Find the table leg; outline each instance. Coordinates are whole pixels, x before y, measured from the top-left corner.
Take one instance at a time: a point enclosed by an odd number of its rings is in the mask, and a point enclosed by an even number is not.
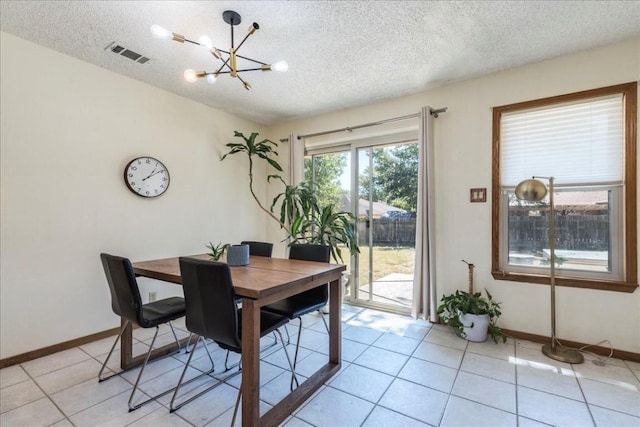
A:
[[[254,300],[244,298],[242,305],[242,382],[241,388],[242,392],[242,425],[247,427],[260,425],[260,414],[259,409],[260,396],[259,392],[260,386],[260,309]]]
[[[330,363],[339,364],[341,355],[341,312],[342,292],[341,280],[335,280],[330,283],[329,318],[329,325],[330,329],[329,344],[329,359]]]

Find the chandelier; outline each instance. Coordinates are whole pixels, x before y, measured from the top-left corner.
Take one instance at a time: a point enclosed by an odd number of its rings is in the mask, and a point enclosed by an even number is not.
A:
[[[237,53],[246,40],[259,29],[259,25],[254,22],[249,28],[248,33],[236,47],[234,43],[234,26],[241,24],[241,16],[235,11],[228,10],[223,12],[223,20],[230,25],[231,31],[231,46],[228,51],[214,47],[212,40],[206,36],[201,36],[198,42],[187,39],[183,35],[171,32],[157,25],[151,26],[151,32],[155,37],[163,39],[171,39],[180,43],[186,42],[204,47],[216,58],[222,63],[218,69],[214,71],[196,71],[192,69],[187,69],[184,73],[184,78],[191,83],[195,82],[200,78],[204,78],[211,84],[215,83],[221,74],[228,74],[234,78],[238,78],[247,90],[251,90],[251,85],[240,76],[239,73],[253,71],[268,71],[272,70],[276,71],[285,72],[288,70],[288,64],[284,61],[280,61],[272,64],[268,64],[257,60],[242,56]],[[253,67],[238,69],[238,58],[258,65]]]

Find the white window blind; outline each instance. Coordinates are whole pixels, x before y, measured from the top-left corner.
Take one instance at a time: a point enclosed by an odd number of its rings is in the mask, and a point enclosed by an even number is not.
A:
[[[554,176],[558,185],[578,184],[623,183],[624,142],[623,111],[622,95],[614,95],[582,101],[501,114],[501,145],[501,186],[514,186],[523,180],[534,176]]]

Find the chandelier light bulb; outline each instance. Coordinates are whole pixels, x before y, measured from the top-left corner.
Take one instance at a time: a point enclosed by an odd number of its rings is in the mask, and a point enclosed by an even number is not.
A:
[[[271,65],[271,69],[275,71],[284,72],[286,72],[288,69],[288,65],[286,61],[279,61]]]
[[[211,39],[208,36],[204,35],[200,37],[199,42],[200,44],[210,50],[213,49],[213,43]]]
[[[207,82],[211,84],[212,84],[216,83],[217,79],[217,75],[213,74],[208,74],[206,77]]]
[[[151,28],[151,32],[154,37],[162,39],[171,39],[173,34],[164,28],[158,25],[153,25]]]
[[[184,76],[185,80],[190,83],[193,83],[197,81],[197,76],[196,72],[192,69],[187,69],[186,71],[185,69]]]

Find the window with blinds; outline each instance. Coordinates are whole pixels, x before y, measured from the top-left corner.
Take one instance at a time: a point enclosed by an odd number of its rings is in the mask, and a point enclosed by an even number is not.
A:
[[[501,186],[514,186],[524,179],[534,175],[553,176],[559,185],[568,185],[606,183],[622,184],[624,159],[623,134],[623,106],[621,93],[611,96],[507,113],[501,116]]]
[[[534,176],[547,185],[549,176],[554,178],[556,273],[559,285],[625,290],[636,286],[637,280],[636,223],[635,199],[635,119],[628,109],[636,110],[637,83],[617,86],[494,108],[494,142],[493,191],[499,196],[493,198],[493,218],[492,269],[495,278],[547,284],[550,264],[548,223],[549,213],[548,197],[540,202],[526,202],[515,197],[514,190],[518,183]],[[631,176],[634,185],[627,185]]]

